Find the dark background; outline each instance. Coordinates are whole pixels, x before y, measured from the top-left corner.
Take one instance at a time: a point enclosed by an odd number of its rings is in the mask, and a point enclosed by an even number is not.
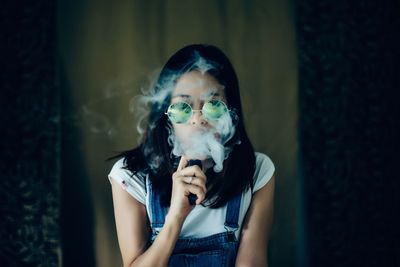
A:
[[[136,145],[137,139],[135,116],[130,111],[130,101],[152,78],[149,74],[160,68],[170,55],[185,44],[198,42],[214,44],[222,48],[233,62],[239,76],[247,130],[256,150],[266,153],[275,163],[277,180],[274,224],[269,249],[269,266],[400,266],[398,174],[395,169],[398,143],[398,108],[396,91],[399,87],[399,3],[393,1],[249,1],[121,1],[117,4],[105,1],[60,1],[56,2],[45,1],[21,2],[4,1],[1,10],[1,119],[3,127],[1,142],[0,219],[0,266],[115,266],[121,263],[116,237],[108,173],[113,163],[103,161],[115,151]]]

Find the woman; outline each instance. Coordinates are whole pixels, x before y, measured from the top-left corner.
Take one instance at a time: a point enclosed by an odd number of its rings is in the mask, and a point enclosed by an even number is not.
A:
[[[124,266],[267,266],[267,245],[272,222],[274,185],[274,165],[268,156],[254,151],[244,127],[237,76],[230,62],[221,50],[212,45],[189,45],[179,50],[167,61],[149,95],[143,98],[151,104],[143,140],[138,147],[121,153],[113,158],[120,158],[114,165],[109,174],[112,190],[117,233]]]

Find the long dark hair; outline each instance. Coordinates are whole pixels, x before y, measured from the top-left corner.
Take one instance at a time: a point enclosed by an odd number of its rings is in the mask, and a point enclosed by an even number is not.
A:
[[[158,81],[153,88],[156,93],[166,89],[159,85],[165,84],[165,80],[171,79],[171,73],[174,73],[174,83],[182,75],[197,68],[193,63],[199,57],[212,66],[207,72],[215,78],[220,84],[224,86],[227,103],[236,113],[238,117],[235,134],[225,145],[233,148],[229,156],[223,163],[223,170],[216,174],[211,167],[206,173],[208,190],[205,198],[211,201],[210,208],[217,208],[223,206],[234,196],[253,186],[253,177],[255,169],[255,155],[254,150],[245,130],[237,76],[230,61],[224,53],[216,47],[211,45],[196,44],[184,47],[171,56],[162,69],[158,77]],[[107,160],[124,157],[125,168],[143,180],[148,173],[155,190],[159,190],[161,197],[161,201],[164,206],[169,206],[172,188],[172,175],[176,170],[179,159],[171,154],[172,149],[168,142],[169,133],[167,128],[169,122],[167,117],[164,113],[170,104],[171,96],[169,93],[162,103],[152,104],[148,120],[148,125],[144,133],[144,138],[140,145],[133,149],[121,152]],[[151,162],[157,162],[156,166],[152,166]]]

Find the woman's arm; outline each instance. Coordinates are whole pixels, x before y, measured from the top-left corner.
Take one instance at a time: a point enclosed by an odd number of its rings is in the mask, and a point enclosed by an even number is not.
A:
[[[120,186],[116,182],[112,183],[112,190],[115,218],[117,230],[118,240],[122,256],[124,267],[145,266],[155,267],[160,266],[167,266],[170,257],[172,253],[186,217],[194,207],[189,204],[187,196],[192,193],[197,196],[196,204],[200,204],[204,200],[206,193],[206,177],[203,171],[197,166],[193,166],[184,168],[188,161],[182,157],[177,171],[172,176],[173,183],[172,190],[171,205],[168,213],[165,219],[165,223],[150,247],[146,249],[147,241],[151,232],[149,225],[145,206],[134,198]],[[193,175],[197,179],[192,179]]]
[[[243,224],[238,252],[236,262],[236,267],[243,267],[247,266],[258,267],[264,267],[268,266],[267,259],[267,250],[269,235],[271,229],[273,217],[273,205],[275,181],[275,175],[273,175],[266,185],[255,193],[254,193],[251,204],[247,213]]]
[[[148,224],[145,206],[134,198],[113,180],[112,191],[115,217],[118,239],[123,261],[123,266],[129,267],[138,266],[167,266],[168,261],[180,233],[183,221],[180,219],[167,216],[164,226],[151,246],[146,250],[147,241],[151,232]]]

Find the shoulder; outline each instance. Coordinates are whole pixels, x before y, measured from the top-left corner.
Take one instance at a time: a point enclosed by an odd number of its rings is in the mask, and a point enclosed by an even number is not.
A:
[[[134,173],[130,170],[126,168],[126,163],[124,159],[125,158],[121,158],[115,162],[110,171],[108,175],[108,178],[111,183],[115,181],[124,189],[131,195],[137,199],[137,200],[143,204],[145,204],[145,198],[146,194],[145,183],[144,175],[140,173]]]
[[[113,164],[112,169],[112,171],[119,170],[123,167],[125,167],[125,161],[124,163],[125,158],[123,157],[119,159]]]
[[[256,164],[256,169],[259,168],[264,167],[264,168],[266,167],[271,168],[269,167],[274,167],[274,163],[273,162],[269,156],[261,152],[255,152]]]
[[[112,178],[123,177],[132,177],[133,175],[132,171],[126,168],[125,158],[120,158],[114,163],[109,173],[109,176],[112,176]]]
[[[143,180],[146,175],[144,172],[139,170],[135,171],[132,172],[132,170],[128,168],[124,157],[119,159],[113,164],[113,165],[110,171],[110,174],[128,176],[132,178]]]
[[[275,171],[275,166],[273,162],[269,156],[261,152],[255,152],[256,162],[255,170],[253,178],[254,185],[254,189],[253,191],[255,192],[262,188],[265,184],[267,184],[273,175]]]

